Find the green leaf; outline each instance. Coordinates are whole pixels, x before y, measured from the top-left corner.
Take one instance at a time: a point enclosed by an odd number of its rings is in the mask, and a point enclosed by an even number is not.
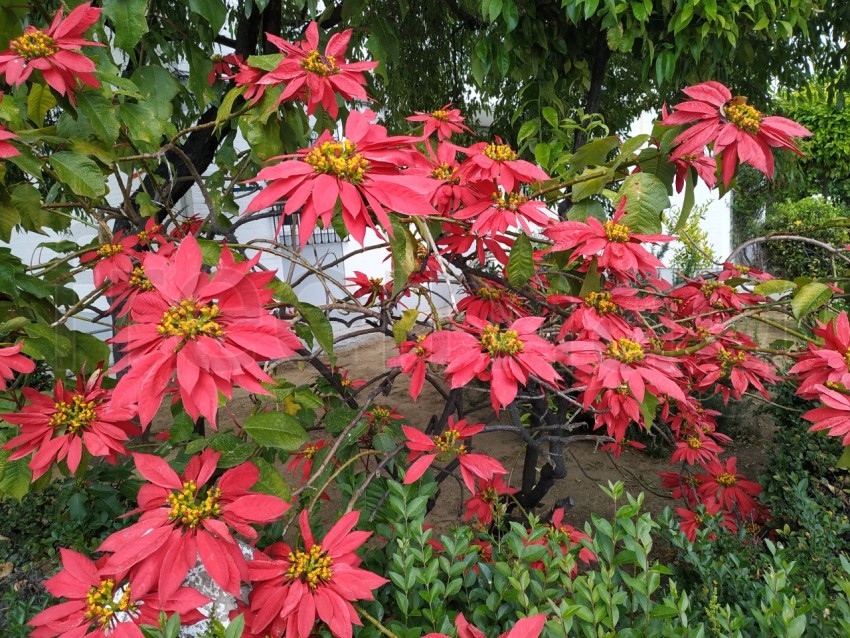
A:
[[[643,400],[640,407],[642,415],[644,419],[645,428],[648,430],[652,427],[654,420],[658,403],[658,398],[648,392],[645,392]]]
[[[202,256],[202,262],[208,266],[214,266],[218,264],[223,247],[222,243],[218,241],[201,239],[198,243]]]
[[[241,464],[249,459],[256,449],[253,445],[247,443],[232,433],[226,432],[218,432],[209,439],[209,446],[212,450],[222,453],[218,461],[218,466],[222,468],[231,468]]]
[[[173,444],[186,442],[190,439],[194,429],[194,425],[190,416],[184,411],[182,411],[173,416],[172,424],[169,430],[169,442]]]
[[[691,170],[689,169],[686,177],[685,186],[685,190],[682,207],[678,218],[672,232],[677,232],[684,228],[687,222],[689,215],[693,208],[695,200],[694,193],[694,178]]]
[[[503,5],[503,0],[488,0],[488,16],[490,23],[494,22],[498,18],[501,13]]]
[[[587,166],[597,166],[605,163],[609,154],[620,145],[618,136],[608,136],[588,143],[578,149],[569,159],[570,170],[575,173]]]
[[[331,435],[335,436],[341,433],[354,419],[357,415],[359,411],[347,406],[341,406],[329,411],[322,421],[324,427]]]
[[[602,205],[599,201],[591,199],[586,199],[573,204],[567,212],[567,220],[574,221],[586,222],[587,218],[593,217],[604,223],[607,219],[607,215]]]
[[[780,294],[797,288],[797,284],[791,281],[779,279],[772,279],[760,283],[754,287],[754,293],[765,296],[776,294]]]
[[[57,105],[57,101],[48,87],[40,84],[33,84],[30,89],[27,102],[27,114],[30,120],[40,127],[43,126],[46,114]]]
[[[115,32],[115,45],[130,53],[141,39],[144,34],[149,31],[146,19],[147,0],[103,0],[103,12],[112,22]]]
[[[608,184],[609,178],[606,171],[606,173],[598,177],[583,180],[573,184],[571,191],[571,198],[573,202],[579,202],[593,195],[600,193],[604,187]]]
[[[235,87],[229,91],[222,100],[216,115],[216,129],[220,128],[223,123],[231,114],[235,101],[244,94],[246,87]]]
[[[28,493],[32,478],[32,474],[28,466],[28,459],[17,459],[19,460],[5,462],[5,466],[0,484],[0,494],[9,496],[19,501]]]
[[[412,329],[418,316],[419,312],[416,308],[411,308],[404,311],[401,318],[394,323],[392,328],[394,339],[397,346],[406,340],[408,334]]]
[[[794,317],[799,320],[822,306],[829,301],[833,294],[833,290],[825,284],[818,282],[812,282],[802,287],[794,296],[790,303]]]
[[[334,341],[333,330],[329,320],[323,311],[319,308],[308,303],[300,302],[296,307],[309,326],[318,344],[328,355],[332,363],[335,363],[334,348]]]
[[[86,156],[66,151],[60,151],[50,156],[49,161],[58,179],[70,188],[76,195],[93,198],[103,196],[106,192],[105,179],[97,164]]]
[[[634,232],[648,234],[656,234],[661,232],[661,212],[670,206],[670,202],[665,185],[654,175],[642,173],[629,175],[623,183],[615,203],[619,204],[625,197],[625,214],[622,219],[622,223],[629,226]]]
[[[222,0],[189,0],[189,6],[191,10],[206,19],[214,33],[218,33],[221,29],[225,21],[227,14],[227,7]]]
[[[532,119],[523,123],[520,128],[517,135],[517,142],[520,144],[527,138],[536,133],[539,128],[539,119]]]
[[[244,424],[244,430],[258,445],[282,450],[288,452],[294,452],[301,448],[308,440],[308,435],[298,420],[282,411],[275,411],[256,414],[248,417]]]
[[[550,161],[551,147],[545,143],[541,142],[536,144],[534,149],[535,159],[538,164],[540,164],[543,169],[547,169]]]
[[[836,463],[836,467],[840,469],[850,469],[850,446],[844,448],[841,456]]]
[[[289,487],[282,477],[279,471],[270,463],[259,457],[252,460],[259,470],[259,480],[252,486],[252,491],[263,493],[278,497],[284,500],[288,501],[290,497],[290,491]],[[235,635],[241,636],[240,633]]]
[[[141,142],[149,149],[157,148],[164,132],[162,122],[158,119],[155,107],[146,103],[138,104],[125,104],[119,106],[119,117],[122,124],[126,127],[129,137],[137,143]]]
[[[508,262],[506,269],[507,276],[510,283],[513,287],[518,287],[522,286],[528,282],[535,273],[534,265],[533,248],[530,239],[523,233],[517,237],[511,249]]]
[[[541,112],[544,119],[549,123],[552,128],[559,129],[560,122],[557,111],[551,106],[547,106],[542,108]]]
[[[598,262],[596,257],[593,257],[584,279],[579,293],[579,297],[584,298],[591,292],[598,292],[601,288],[601,278],[598,269]]]
[[[112,144],[116,141],[119,133],[120,126],[115,114],[112,103],[101,94],[94,91],[82,91],[77,96],[79,110],[85,115],[97,137],[107,143]]]
[[[393,263],[393,297],[397,296],[406,286],[409,276],[418,267],[418,261],[416,257],[417,242],[407,227],[391,219],[393,236],[390,240],[390,244]]]
[[[252,67],[266,71],[272,71],[277,68],[284,58],[283,54],[270,54],[266,55],[253,55],[248,57],[247,64]]]
[[[502,9],[502,16],[506,26],[506,33],[510,33],[517,27],[519,20],[519,12],[514,0],[505,0]]]

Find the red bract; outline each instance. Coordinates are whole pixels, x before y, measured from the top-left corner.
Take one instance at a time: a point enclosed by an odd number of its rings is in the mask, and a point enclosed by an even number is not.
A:
[[[736,466],[736,457],[731,457],[724,463],[718,460],[703,465],[708,474],[701,474],[696,477],[700,484],[697,490],[699,495],[704,502],[711,499],[716,499],[720,506],[731,513],[736,509],[740,515],[745,518],[758,509],[755,499],[761,492],[761,487],[758,483],[746,480],[743,474],[737,473]]]
[[[459,171],[460,165],[456,158],[459,147],[447,142],[441,142],[437,145],[436,154],[430,144],[426,145],[427,153],[427,164],[424,159],[417,171],[428,176],[438,184],[430,201],[442,217],[450,217],[454,211],[464,205],[468,205],[476,201],[476,195]]]
[[[265,286],[275,276],[273,271],[251,272],[260,256],[237,264],[226,246],[223,250],[215,273],[211,276],[203,272],[201,250],[195,238],[189,235],[172,255],[150,254],[144,260],[145,273],[157,294],[135,298],[130,316],[135,323],[122,329],[111,341],[124,345],[125,356],[114,369],[129,369],[115,389],[116,400],[129,403],[138,400],[141,423],[145,426],[152,420],[164,393],[175,376],[184,408],[195,421],[202,414],[215,427],[219,393],[231,398],[234,384],[256,393],[269,394],[260,383],[273,381],[256,363],[289,356],[302,346],[287,323],[271,315],[263,306],[271,300],[273,291]]]
[[[20,434],[3,445],[3,449],[14,450],[8,460],[16,460],[34,453],[29,465],[35,480],[47,472],[53,463],[65,460],[70,471],[75,473],[79,466],[84,448],[91,456],[106,458],[111,463],[115,462],[117,454],[128,454],[123,444],[129,437],[140,433],[138,428],[131,420],[135,415],[135,409],[116,406],[110,391],[100,388],[104,377],[99,368],[88,379],[78,376],[75,390],[66,390],[61,379],[56,382],[52,397],[29,388],[22,388],[23,395],[30,402],[21,412],[1,415],[7,422],[22,426]]]
[[[408,462],[412,462],[405,475],[404,484],[409,484],[419,479],[435,460],[446,463],[456,458],[459,463],[463,480],[470,492],[475,492],[475,477],[486,481],[498,474],[507,474],[507,470],[498,461],[487,455],[470,453],[463,441],[485,429],[483,424],[467,424],[466,420],[455,421],[450,415],[446,431],[432,438],[414,427],[402,426],[402,430],[407,438],[405,445],[409,448]]]
[[[305,33],[306,39],[292,44],[270,33],[266,34],[268,39],[283,52],[286,56],[275,69],[264,75],[258,82],[262,85],[275,85],[287,83],[277,102],[296,99],[307,102],[307,115],[312,115],[320,104],[331,117],[336,119],[338,114],[337,93],[347,100],[368,100],[365,90],[366,80],[363,73],[376,67],[378,62],[346,62],[344,57],[351,37],[352,29],[331,35],[323,54],[318,51],[319,43],[318,24],[314,21],[309,24]]]
[[[22,35],[10,42],[9,49],[0,54],[0,74],[4,74],[7,83],[19,86],[27,80],[35,69],[40,71],[45,81],[60,94],[67,96],[75,104],[74,92],[77,86],[77,80],[96,89],[100,84],[93,74],[96,65],[88,58],[77,52],[84,46],[105,46],[99,43],[85,40],[82,36],[99,18],[101,10],[86,3],[75,7],[64,20],[61,7],[46,32],[29,25]]]
[[[505,483],[502,474],[496,474],[490,480],[478,482],[477,490],[472,490],[473,496],[465,502],[464,521],[475,517],[485,527],[492,523],[495,509],[503,507],[500,496],[514,494],[518,491]]]
[[[718,82],[710,81],[683,89],[684,94],[693,99],[674,106],[674,112],[662,118],[662,125],[671,126],[695,123],[677,136],[674,143],[679,145],[670,158],[675,160],[693,154],[701,155],[706,146],[711,145],[715,156],[722,156],[724,185],[728,186],[734,175],[738,162],[750,164],[770,178],[774,173],[774,162],[771,147],[785,148],[801,154],[792,138],[808,136],[812,134],[804,127],[786,118],[775,116],[765,116],[748,103],[746,98],[732,95],[728,88]]]
[[[597,560],[595,554],[589,549],[583,546],[582,541],[584,540],[591,541],[590,537],[572,526],[563,522],[565,513],[563,508],[557,508],[553,513],[551,524],[553,529],[547,534],[548,538],[558,543],[561,547],[562,553],[566,554],[574,547],[580,547],[578,554],[580,560],[587,565]],[[577,569],[577,565],[573,571],[572,575],[575,576]]]
[[[250,623],[250,630],[256,634],[290,638],[303,638],[312,635],[317,618],[327,624],[332,634],[338,638],[352,638],[352,624],[363,625],[350,601],[374,599],[372,591],[390,581],[358,567],[361,561],[354,551],[368,539],[370,532],[352,531],[359,518],[359,512],[349,512],[334,525],[320,542],[316,542],[309,525],[308,512],[303,511],[298,518],[305,549],[293,550],[281,543],[270,547],[268,557],[261,554],[248,565],[253,587],[250,597],[250,603],[253,619]]]
[[[483,264],[487,263],[488,257],[484,251],[488,251],[501,265],[506,266],[508,262],[508,254],[504,248],[513,246],[513,239],[507,236],[497,234],[490,236],[471,232],[459,225],[443,222],[443,233],[436,243],[442,247],[441,252],[443,254],[462,256],[474,250],[479,262]]]
[[[9,131],[0,123],[0,159],[4,159],[21,154],[15,146],[8,142],[8,140],[17,139],[17,135]],[[0,102],[2,102],[3,95],[0,91]]]
[[[117,312],[116,317],[123,317],[129,313],[137,297],[150,296],[151,303],[157,303],[158,294],[146,273],[144,264],[146,256],[152,253],[141,253],[139,257],[139,263],[133,266],[129,278],[114,283],[106,289],[106,296],[112,300],[109,310]],[[143,301],[139,304],[148,303]]]
[[[529,200],[526,196],[514,191],[502,192],[493,182],[483,182],[473,191],[476,199],[455,212],[451,217],[461,220],[473,220],[471,230],[482,235],[502,234],[510,228],[522,227],[529,235],[533,232],[528,223],[547,228],[553,221],[544,202],[539,200]]]
[[[80,264],[87,264],[94,261],[94,269],[93,276],[95,286],[99,287],[104,284],[107,280],[113,283],[127,282],[133,274],[133,258],[138,259],[141,255],[135,249],[138,244],[137,236],[125,236],[119,231],[110,243],[101,245],[95,250],[84,253],[80,258]]]
[[[466,120],[461,114],[460,110],[451,108],[452,104],[450,102],[439,109],[428,113],[417,111],[415,115],[407,117],[406,120],[414,122],[423,122],[424,126],[423,137],[429,137],[432,133],[436,132],[439,140],[444,140],[449,138],[455,133],[466,132],[472,134],[471,130],[462,123]]]
[[[463,387],[474,378],[490,383],[493,409],[497,411],[511,403],[517,395],[519,386],[527,386],[531,374],[556,387],[561,378],[551,364],[558,359],[558,353],[550,343],[534,334],[545,319],[538,317],[527,317],[519,319],[506,328],[491,324],[467,314],[462,330],[444,330],[431,334],[428,344],[434,353],[429,357],[429,362],[446,365],[445,375],[452,388]]]
[[[699,484],[695,477],[677,472],[659,472],[658,474],[662,479],[662,486],[667,489],[672,491],[672,498],[677,499],[682,498],[690,508],[696,508],[698,501],[697,487]]]
[[[12,346],[0,348],[0,391],[6,390],[7,385],[7,381],[13,379],[16,373],[29,373],[35,371],[35,363],[30,359],[23,355],[19,354],[24,343],[22,342]]]
[[[161,601],[165,601],[176,591],[198,559],[215,582],[224,590],[238,597],[240,593],[240,582],[248,580],[247,563],[232,532],[236,532],[251,540],[256,540],[257,533],[250,524],[266,524],[278,518],[289,508],[289,504],[276,497],[247,491],[259,480],[259,470],[251,463],[244,463],[225,472],[214,486],[206,486],[215,471],[221,453],[206,451],[192,458],[181,477],[160,457],[146,454],[133,454],[137,470],[148,482],[139,490],[138,501],[142,515],[137,523],[113,534],[102,543],[98,551],[112,552],[104,568],[121,577],[130,572],[132,582],[145,589],[152,588],[156,583]]]
[[[519,619],[516,623],[509,631],[502,634],[499,638],[538,638],[542,630],[546,620],[546,614],[540,614],[535,616]],[[459,638],[487,638],[482,632],[468,623],[461,612],[455,619]],[[432,633],[424,636],[423,638],[450,638],[444,634]]]
[[[683,462],[690,465],[694,465],[698,463],[705,464],[718,460],[718,455],[725,451],[711,439],[702,435],[701,433],[692,433],[684,439],[676,442],[676,447],[671,459],[671,463]]]
[[[629,311],[634,316],[640,316],[639,311],[656,310],[661,307],[661,301],[651,297],[638,297],[638,289],[622,287],[615,287],[610,290],[590,291],[583,298],[567,295],[551,295],[546,299],[551,303],[560,305],[579,304],[564,322],[556,339],[561,340],[570,335],[576,335],[579,339],[600,337],[611,341],[613,331],[623,332],[629,330],[629,324],[622,315],[623,310]]]
[[[767,301],[764,297],[745,291],[738,291],[728,284],[721,281],[699,278],[683,286],[677,288],[669,293],[671,299],[677,304],[675,313],[679,317],[689,317],[708,313],[714,311],[718,318],[725,318],[743,310],[744,306],[755,305]]]
[[[843,446],[850,446],[850,395],[819,385],[812,389],[819,393],[818,398],[826,405],[810,410],[801,416],[814,424],[808,430],[813,431],[827,430],[830,436],[843,437]]]
[[[67,598],[66,602],[56,604],[44,610],[27,623],[36,628],[29,635],[33,638],[144,638],[139,625],[158,625],[160,612],[179,614],[184,625],[196,622],[203,617],[197,609],[210,601],[193,588],[181,587],[161,602],[156,592],[139,588],[135,582],[122,581],[104,572],[86,556],[67,549],[60,549],[63,570],[43,583],[52,596]]]
[[[710,499],[703,503],[704,511],[700,513],[686,508],[676,508],[676,512],[681,519],[680,528],[690,542],[694,542],[698,530],[703,528],[705,524],[705,516],[716,517],[720,516],[720,523],[733,533],[737,531],[737,527],[732,516],[725,512],[721,512],[721,509],[718,503],[712,499]]]
[[[736,279],[741,278],[760,281],[773,280],[773,276],[763,271],[741,264],[735,264],[728,262],[723,262],[723,270],[716,274],[718,281],[725,281],[729,279]]]
[[[688,154],[673,160],[676,168],[675,186],[677,192],[681,192],[685,185],[685,181],[691,167],[694,169],[698,177],[712,190],[716,185],[716,162],[713,158],[703,154]]]
[[[808,399],[818,399],[821,391],[815,386],[831,384],[839,384],[845,388],[850,388],[850,331],[850,323],[846,312],[842,312],[825,324],[819,321],[813,331],[816,336],[821,339],[822,343],[808,343],[808,350],[800,355],[797,363],[788,370],[789,374],[796,374],[802,379],[796,394]]]
[[[470,182],[493,181],[507,192],[515,191],[522,183],[532,183],[549,179],[549,177],[543,170],[527,161],[519,159],[518,155],[508,144],[503,144],[501,139],[497,137],[493,143],[481,142],[473,145],[467,149],[461,148],[462,152],[468,155],[467,159],[462,163],[459,170],[462,176]]]
[[[281,158],[287,160],[261,170],[254,181],[266,181],[269,185],[247,205],[246,213],[263,210],[282,198],[286,200],[281,219],[301,209],[299,236],[302,248],[312,233],[320,217],[325,228],[330,227],[337,203],[341,202],[342,218],[347,229],[358,242],[363,244],[366,227],[378,229],[370,213],[374,213],[382,228],[391,234],[391,224],[387,213],[393,211],[411,215],[432,215],[437,213],[428,201],[437,185],[432,179],[403,171],[398,168],[418,164],[410,147],[418,138],[406,137],[388,137],[385,127],[372,123],[374,112],[352,113],[346,122],[345,139],[337,140],[326,130],[312,147]]]
[[[359,271],[354,271],[354,277],[346,278],[346,282],[350,282],[357,288],[350,294],[355,298],[367,297],[363,304],[367,306],[371,305],[376,301],[381,305],[391,293],[392,281],[385,285],[381,277],[371,278],[364,273]]]
[[[552,251],[572,251],[568,263],[584,258],[596,257],[599,267],[624,280],[634,280],[637,274],[654,275],[664,264],[641,245],[643,242],[660,243],[671,241],[673,237],[656,234],[650,235],[634,233],[628,225],[621,223],[625,210],[626,199],[623,198],[612,219],[603,223],[592,217],[587,218],[586,223],[574,221],[558,222],[542,232],[553,241]]]

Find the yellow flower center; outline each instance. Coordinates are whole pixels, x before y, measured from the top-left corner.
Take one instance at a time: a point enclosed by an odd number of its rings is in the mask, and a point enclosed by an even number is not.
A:
[[[304,161],[313,166],[316,173],[334,175],[339,178],[355,184],[361,183],[365,173],[369,166],[369,162],[361,155],[356,152],[356,145],[347,140],[341,142],[327,141],[312,148],[305,157]]]
[[[518,158],[517,154],[509,145],[490,143],[484,149],[483,154],[487,157],[496,161],[512,161]]]
[[[505,210],[516,211],[523,204],[527,201],[526,197],[517,193],[512,192],[502,196],[497,192],[492,195],[494,205],[501,209]]]
[[[599,314],[606,314],[616,312],[617,306],[612,300],[612,295],[608,292],[600,292],[592,291],[587,294],[584,300],[586,306],[595,308]]]
[[[179,336],[185,339],[195,339],[200,336],[204,336],[216,338],[224,335],[220,324],[214,320],[221,314],[217,304],[208,304],[201,306],[191,300],[182,300],[179,306],[173,306],[163,314],[163,318],[157,327],[158,333],[163,336]]]
[[[334,56],[323,56],[316,50],[312,50],[301,63],[301,67],[307,71],[323,77],[339,73],[340,69],[336,65]]]
[[[467,448],[460,440],[460,434],[455,428],[446,429],[441,435],[434,436],[434,443],[436,448],[439,452],[439,460],[444,462],[450,460],[454,455],[461,456],[467,453]]]
[[[314,545],[308,552],[300,550],[289,554],[290,567],[287,571],[287,577],[293,580],[300,579],[312,589],[316,589],[319,585],[329,583],[333,573],[332,569],[333,559],[318,545]]]
[[[145,271],[143,266],[138,266],[133,269],[129,282],[130,287],[138,288],[143,291],[150,291],[155,289],[152,283],[146,275]]]
[[[221,515],[221,508],[218,502],[221,497],[221,490],[216,487],[209,488],[204,499],[200,500],[196,483],[192,480],[183,482],[183,489],[168,495],[166,504],[170,507],[169,518],[171,522],[177,522],[182,526],[194,529],[202,520]]]
[[[746,360],[746,353],[742,351],[738,352],[731,352],[721,348],[718,354],[719,361],[720,361],[724,376],[728,376],[733,368],[744,363]]]
[[[514,355],[523,352],[524,347],[522,341],[518,338],[518,334],[516,330],[501,330],[498,326],[488,325],[483,329],[480,341],[481,346],[489,353],[491,357],[503,355]]]
[[[498,502],[499,498],[498,492],[495,488],[491,487],[486,487],[480,493],[482,502],[492,505]]]
[[[427,337],[427,335],[417,335],[416,338],[416,345],[412,350],[419,356],[425,356],[429,354],[428,350],[423,346],[421,345]]]
[[[724,472],[715,478],[716,483],[725,487],[729,487],[734,486],[737,482],[735,475],[728,473]]]
[[[371,411],[372,418],[376,421],[383,422],[390,418],[391,414],[391,410],[384,406],[375,406]]]
[[[476,292],[476,296],[483,299],[488,300],[497,300],[502,298],[505,296],[505,292],[503,290],[490,286],[482,285]]]
[[[151,236],[161,231],[162,226],[158,225],[154,225],[150,231],[140,231],[137,236],[138,243],[142,245],[146,245],[150,242]]]
[[[716,292],[721,290],[725,290],[732,291],[731,287],[721,282],[717,281],[709,281],[711,282],[706,282],[701,285],[701,290],[706,299],[708,299]]]
[[[610,242],[623,243],[630,241],[630,229],[627,225],[617,224],[609,220],[604,223],[604,229],[607,237]]]
[[[608,344],[606,348],[606,356],[628,364],[644,360],[645,356],[642,346],[637,342],[631,339],[625,338],[621,338]]]
[[[104,244],[98,248],[97,253],[100,257],[106,258],[111,257],[118,254],[123,253],[124,249],[123,245],[119,244]]]
[[[449,121],[450,116],[450,112],[442,109],[437,110],[433,111],[429,114],[435,119],[445,122]]]
[[[687,443],[690,448],[696,450],[701,449],[702,445],[702,440],[697,437],[690,437],[687,439]]]
[[[762,115],[757,109],[745,103],[735,103],[725,106],[724,113],[727,120],[738,128],[754,135],[759,132]]]
[[[58,52],[59,48],[56,44],[54,39],[41,31],[35,30],[24,34],[10,42],[10,49],[16,54],[28,60],[50,56]]]
[[[733,267],[739,274],[744,275],[748,274],[750,272],[751,268],[745,265],[734,264]]]
[[[89,590],[86,597],[87,607],[84,617],[86,621],[96,621],[101,630],[107,629],[117,611],[127,614],[132,614],[138,611],[138,603],[131,598],[131,588],[129,584],[123,587],[120,596],[116,597],[114,580],[108,579],[101,582],[100,586],[92,586]]]
[[[701,526],[703,523],[703,517],[698,514],[694,514],[693,520],[697,526]]]
[[[304,448],[302,452],[303,458],[308,460],[312,460],[315,456],[319,448],[317,445],[311,444],[307,444]]]
[[[56,428],[65,428],[66,433],[75,434],[82,428],[86,428],[90,427],[97,417],[95,410],[96,403],[88,400],[88,403],[82,395],[75,395],[70,403],[62,401],[55,403],[54,407],[56,411],[51,417],[49,421],[50,426]]]
[[[457,168],[449,165],[450,164],[444,162],[432,171],[431,176],[435,179],[448,182],[451,184],[457,184],[461,181],[457,174]]]

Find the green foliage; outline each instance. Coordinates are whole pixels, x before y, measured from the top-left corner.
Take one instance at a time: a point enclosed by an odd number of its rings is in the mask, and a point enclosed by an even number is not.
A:
[[[845,246],[850,239],[847,228],[848,209],[819,197],[810,197],[799,201],[777,204],[768,209],[766,219],[758,233],[762,235],[773,234],[787,234],[805,237],[835,246]],[[766,264],[766,270],[778,277],[790,280],[800,277],[846,277],[850,272],[845,262],[834,257],[829,251],[814,245],[793,241],[771,241],[763,243],[761,248]]]
[[[684,226],[678,233],[680,237],[680,245],[676,247],[669,261],[671,268],[685,277],[692,277],[703,270],[712,267],[719,257],[708,239],[708,232],[702,227],[710,204],[706,203],[695,206],[688,217]]]

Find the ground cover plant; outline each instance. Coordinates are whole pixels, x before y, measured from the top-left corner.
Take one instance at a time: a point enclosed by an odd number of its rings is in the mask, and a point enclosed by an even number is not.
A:
[[[687,226],[697,184],[730,189],[742,164],[773,177],[775,153],[796,153],[809,130],[788,118],[767,114],[714,79],[691,84],[671,106],[660,105],[652,133],[622,139],[595,118],[570,118],[548,106],[521,128],[513,145],[490,130],[483,138],[459,109],[441,99],[408,117],[406,130],[388,130],[365,88],[379,61],[364,59],[350,29],[328,33],[315,21],[289,39],[267,32],[265,55],[232,54],[193,64],[184,86],[161,64],[174,41],[136,48],[148,32],[146,7],[107,2],[30,15],[0,55],[0,75],[9,89],[0,105],[0,238],[87,223],[97,238],[79,243],[73,233],[43,244],[44,260],[26,264],[9,249],[0,249],[0,385],[2,389],[0,491],[6,499],[34,499],[44,521],[55,503],[58,561],[42,566],[49,601],[26,621],[34,638],[221,636],[256,638],[461,636],[676,635],[801,635],[808,627],[845,636],[850,622],[850,563],[845,553],[846,517],[811,535],[835,505],[810,496],[805,475],[793,478],[794,510],[741,471],[709,399],[728,405],[754,393],[770,403],[772,386],[789,379],[795,396],[812,404],[797,414],[819,435],[850,443],[850,327],[839,277],[783,279],[729,260],[715,273],[665,282],[650,247],[669,242],[661,223],[674,189],[686,195],[673,232]],[[581,530],[565,521],[566,510],[543,502],[566,472],[569,446],[590,439],[615,457],[652,439],[665,442],[671,463],[662,483],[681,506],[657,521],[618,483],[604,486],[604,505]],[[343,281],[305,256],[317,232],[331,231],[359,247],[339,261],[370,252],[388,260],[388,280],[357,271]],[[373,379],[337,366],[337,343],[353,334],[393,340],[396,351]],[[463,495],[463,523],[435,532],[425,520],[455,480]],[[427,386],[443,398],[435,414],[402,414],[382,399],[400,385],[416,400]],[[522,458],[514,470],[475,447],[487,431],[512,434]],[[228,14],[225,6],[188,3],[203,36],[214,40]],[[179,199],[195,187],[208,210],[205,216],[182,216]],[[278,366],[295,359],[316,370],[309,382],[291,382]],[[651,552],[664,533],[680,555],[675,571]],[[307,276],[322,285],[328,303],[314,306],[298,295]],[[766,345],[746,334],[753,322],[779,329],[785,338]],[[107,342],[75,328],[83,319],[112,327]],[[271,219],[272,234],[243,239],[242,226]],[[187,103],[206,110],[199,123],[183,122]],[[819,248],[847,263],[846,248],[822,242]],[[793,510],[804,527],[775,529]],[[188,152],[218,139],[202,163]],[[71,284],[84,274],[94,283],[82,296]],[[268,268],[269,255],[305,271]],[[214,592],[197,585],[199,570],[214,584]]]

